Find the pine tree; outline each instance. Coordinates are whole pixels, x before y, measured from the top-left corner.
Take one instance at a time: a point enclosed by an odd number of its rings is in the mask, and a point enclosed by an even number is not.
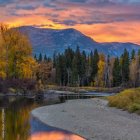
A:
[[[140,50],[139,48],[138,52],[139,64],[140,66]]]
[[[61,85],[62,86],[68,85],[67,84],[67,77],[66,64],[64,55],[62,53],[60,56],[60,53],[57,57],[56,66],[56,79],[57,83]]]
[[[121,69],[120,64],[118,56],[116,59],[115,57],[115,60],[113,68],[113,86],[120,86],[121,82]]]
[[[135,59],[135,50],[133,49],[131,53],[131,60]]]
[[[98,70],[98,69],[99,55],[97,49],[95,49],[94,52],[93,59],[91,58],[92,59],[91,64],[92,62],[92,70],[91,77],[94,79],[97,74]]]
[[[46,54],[44,56],[44,61],[47,62],[48,60]]]
[[[34,58],[37,62],[37,57],[35,53]]]
[[[52,60],[49,56],[47,59],[47,62],[52,62]]]
[[[72,63],[74,55],[74,51],[70,48],[68,48],[67,50],[66,48],[64,55],[66,63],[66,67],[68,79],[68,87],[71,83],[72,85]]]
[[[85,85],[86,73],[87,64],[86,55],[85,51],[83,51],[81,55],[81,85],[84,86]]]
[[[72,62],[74,55],[74,53],[72,49],[71,48],[67,48],[69,49],[66,49],[64,55],[65,55],[67,68],[71,68],[72,66]]]
[[[72,82],[73,86],[77,86],[79,83],[79,76],[78,71],[77,58],[75,55],[72,62]]]
[[[38,61],[41,62],[42,60],[42,54],[40,52]]]
[[[122,67],[121,65],[122,69],[122,80],[123,84],[126,84],[129,80],[129,54],[127,50],[125,48],[124,53],[122,56]]]
[[[93,52],[91,50],[90,54],[89,59],[90,57],[89,62],[91,69],[93,68]]]
[[[138,51],[138,55],[140,56],[140,48]]]
[[[53,57],[53,65],[54,69],[56,66],[56,60],[57,62],[56,58],[57,60],[56,52],[54,52]]]

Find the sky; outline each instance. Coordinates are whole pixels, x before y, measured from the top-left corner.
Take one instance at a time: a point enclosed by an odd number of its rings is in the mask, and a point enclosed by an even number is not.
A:
[[[140,44],[140,0],[0,0],[0,22],[8,24],[13,27],[18,26],[24,26],[28,25],[43,28],[63,29],[68,28],[74,28],[91,37],[96,41],[101,42],[131,42],[135,43]]]

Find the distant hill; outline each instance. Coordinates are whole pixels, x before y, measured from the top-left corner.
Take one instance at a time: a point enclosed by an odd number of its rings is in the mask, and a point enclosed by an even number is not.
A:
[[[140,49],[140,45],[138,45],[131,43],[120,43],[116,42],[108,43],[99,43],[95,41],[89,37],[83,34],[77,30],[71,28],[69,29],[58,30],[52,29],[37,28],[30,26],[23,26],[18,29],[23,33],[28,35],[33,47],[33,53],[38,55],[39,53],[46,54],[51,57],[52,56],[54,52],[59,53],[65,52],[64,51],[65,49],[69,47],[75,50],[77,46],[79,46],[81,51],[84,50],[88,53],[95,49],[96,48],[97,48],[99,52],[105,53],[106,55],[115,56],[120,56],[124,50],[126,48],[129,52],[133,49],[137,51]]]

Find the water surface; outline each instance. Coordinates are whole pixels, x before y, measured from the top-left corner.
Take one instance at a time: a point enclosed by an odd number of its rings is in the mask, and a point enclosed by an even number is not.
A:
[[[3,98],[0,98],[0,109],[1,107],[0,114],[0,140],[85,140],[79,136],[76,135],[69,132],[48,126],[42,123],[30,115],[31,110],[37,107],[44,105],[36,102],[30,99],[21,98],[11,97],[7,97]]]

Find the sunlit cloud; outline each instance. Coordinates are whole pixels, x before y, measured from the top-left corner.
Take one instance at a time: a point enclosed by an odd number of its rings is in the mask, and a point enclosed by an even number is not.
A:
[[[17,26],[30,25],[38,27],[49,28],[59,29],[68,28],[74,28],[79,30],[93,38],[97,41],[101,41],[105,42],[116,41],[140,43],[140,37],[137,32],[140,30],[140,0],[46,0],[40,0],[42,1],[34,0],[23,0],[25,1],[17,0],[0,0],[0,5],[1,15],[0,22],[8,23],[12,26]]]
[[[95,40],[99,42],[131,42],[135,43],[140,44],[140,38],[139,31],[140,33],[140,28],[137,27],[140,27],[140,22],[118,22],[114,23],[102,24],[89,25],[85,25],[77,26],[75,28],[79,30],[89,36]],[[89,30],[92,29],[92,31]]]

